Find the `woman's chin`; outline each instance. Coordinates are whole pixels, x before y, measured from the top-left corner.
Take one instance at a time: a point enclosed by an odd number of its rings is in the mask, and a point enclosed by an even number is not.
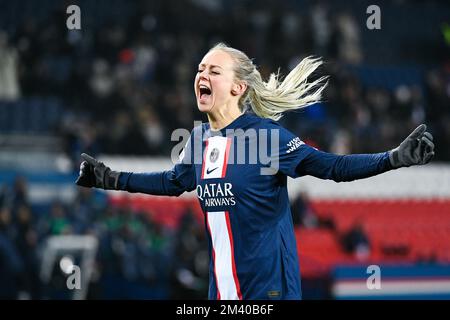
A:
[[[197,102],[197,106],[200,112],[208,112],[211,108],[210,104],[200,103],[198,100]]]

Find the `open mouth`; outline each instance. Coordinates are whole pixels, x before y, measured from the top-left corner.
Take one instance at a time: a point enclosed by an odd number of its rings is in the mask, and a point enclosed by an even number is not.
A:
[[[210,96],[212,92],[211,89],[204,85],[200,85],[199,88],[199,93],[200,99],[202,99],[206,98]]]

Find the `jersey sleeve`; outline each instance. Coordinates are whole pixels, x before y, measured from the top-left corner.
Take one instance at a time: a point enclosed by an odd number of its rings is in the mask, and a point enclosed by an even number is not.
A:
[[[278,160],[279,171],[288,176],[294,178],[302,176],[309,175],[322,179],[329,179],[338,182],[351,181],[365,178],[373,176],[392,170],[389,160],[389,156],[388,152],[369,154],[360,154],[338,155],[321,151],[304,143],[301,139],[283,127],[279,126],[279,145],[278,152],[272,159],[272,168]],[[272,139],[274,138],[274,134],[272,134]]]
[[[298,165],[296,171],[298,176],[309,175],[323,179],[329,179],[338,182],[352,181],[369,177],[380,174],[393,169],[389,161],[389,152],[369,154],[360,154],[338,155],[313,149]]]
[[[299,177],[299,175],[296,169],[299,163],[315,150],[315,149],[307,145],[297,136],[280,125],[272,123],[270,127],[271,133],[271,139],[272,147],[277,145],[277,143],[273,144],[273,139],[278,140],[278,145],[275,149],[275,152],[271,153],[271,165],[274,169],[278,167],[278,171],[293,178]]]
[[[192,134],[180,154],[178,161],[171,170],[147,173],[121,172],[119,179],[119,189],[135,193],[143,193],[155,195],[160,195],[177,196],[195,189],[196,184],[196,180],[193,149],[193,143]]]

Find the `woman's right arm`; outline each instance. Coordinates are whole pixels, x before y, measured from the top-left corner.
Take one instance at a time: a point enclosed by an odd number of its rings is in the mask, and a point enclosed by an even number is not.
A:
[[[193,165],[180,164],[176,164],[173,169],[165,171],[149,173],[139,173],[121,172],[118,181],[118,190],[124,190],[130,192],[136,192],[154,195],[159,195],[178,196],[187,191],[191,191],[195,189],[195,173]]]
[[[147,173],[141,173],[121,172],[113,171],[101,162],[86,154],[82,154],[83,161],[80,167],[80,174],[76,182],[77,185],[88,187],[94,187],[109,190],[122,190],[135,193],[143,193],[155,195],[159,195],[178,196],[186,191],[191,191],[195,189],[196,182],[195,169],[194,165],[183,163],[176,164],[173,169],[161,172]]]
[[[81,164],[80,169],[80,174],[76,182],[77,185],[88,187],[94,187],[109,190],[122,190],[134,193],[142,193],[156,195],[178,196],[187,191],[191,191],[196,188],[195,157],[193,150],[195,145],[194,140],[195,138],[201,147],[202,130],[202,126],[198,126],[192,131],[191,135],[186,143],[178,161],[171,170],[159,172],[145,173],[121,172],[113,171],[101,162],[88,155],[83,153],[80,157],[84,160]],[[201,155],[201,148],[196,152]]]

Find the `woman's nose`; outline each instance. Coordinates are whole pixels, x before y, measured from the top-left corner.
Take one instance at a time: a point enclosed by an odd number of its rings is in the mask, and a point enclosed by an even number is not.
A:
[[[199,75],[199,79],[202,80],[208,80],[207,73],[204,71],[202,71]]]

